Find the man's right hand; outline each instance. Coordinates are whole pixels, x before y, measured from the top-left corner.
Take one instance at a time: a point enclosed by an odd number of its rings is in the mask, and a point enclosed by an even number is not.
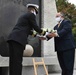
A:
[[[39,37],[40,40],[46,40],[46,38],[44,37]]]

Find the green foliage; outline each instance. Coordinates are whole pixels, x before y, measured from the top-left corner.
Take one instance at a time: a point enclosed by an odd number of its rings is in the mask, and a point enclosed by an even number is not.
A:
[[[72,30],[74,36],[75,44],[76,42],[76,28],[75,26]]]
[[[68,2],[68,0],[56,0],[57,11],[59,12],[60,11],[65,13],[66,17],[70,19],[72,21],[72,25],[75,26],[76,26],[76,6],[75,5]]]

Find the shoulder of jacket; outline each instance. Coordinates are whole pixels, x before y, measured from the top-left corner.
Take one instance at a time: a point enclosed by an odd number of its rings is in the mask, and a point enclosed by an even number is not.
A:
[[[69,22],[67,23],[71,23],[71,21],[69,20],[64,20],[64,23]]]

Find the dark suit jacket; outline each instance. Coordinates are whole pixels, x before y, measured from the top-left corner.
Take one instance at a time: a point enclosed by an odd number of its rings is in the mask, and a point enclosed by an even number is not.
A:
[[[27,38],[30,33],[30,30],[34,29],[35,30],[39,33],[41,33],[43,31],[37,26],[36,17],[33,13],[29,12],[23,15],[19,18],[17,23],[8,37],[8,41],[11,40],[13,40],[23,45],[24,47],[27,42]]]
[[[68,50],[74,48],[75,48],[74,39],[73,40],[72,30],[72,26],[70,21],[68,20],[63,20],[59,27],[58,26],[57,24],[54,28],[54,30],[57,30],[59,37],[55,37],[54,39],[55,43],[55,51],[63,51]]]

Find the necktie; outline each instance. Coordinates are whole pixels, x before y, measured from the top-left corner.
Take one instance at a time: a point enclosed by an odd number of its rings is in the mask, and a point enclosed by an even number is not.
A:
[[[58,29],[60,25],[60,21],[58,24]]]

